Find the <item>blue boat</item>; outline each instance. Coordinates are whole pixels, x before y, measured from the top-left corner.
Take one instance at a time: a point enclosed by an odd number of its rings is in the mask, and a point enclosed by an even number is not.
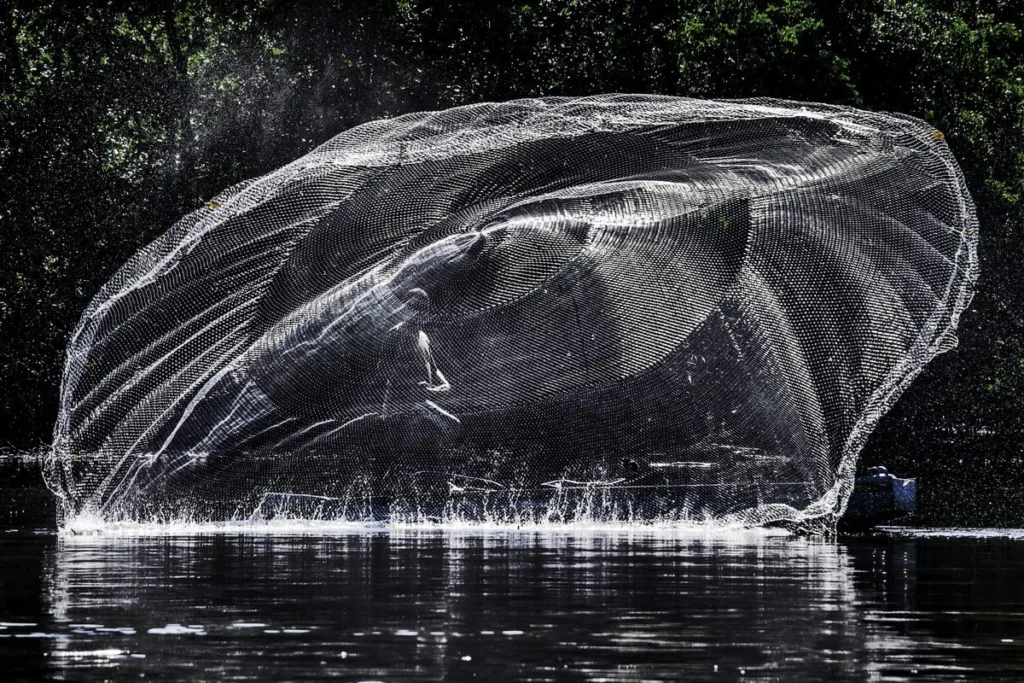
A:
[[[916,480],[900,478],[890,474],[884,466],[870,467],[866,475],[856,477],[854,490],[849,500],[846,511],[840,523],[842,529],[854,531],[863,530],[898,519],[917,511]]]

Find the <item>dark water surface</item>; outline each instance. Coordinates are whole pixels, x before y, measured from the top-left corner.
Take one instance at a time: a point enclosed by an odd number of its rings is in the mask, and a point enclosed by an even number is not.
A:
[[[303,536],[247,532],[184,536],[56,536],[51,533],[9,533],[0,537],[0,672],[2,679],[94,680],[116,678],[186,680],[571,680],[1024,680],[1024,538],[996,533],[956,537],[894,535],[831,541],[749,533],[721,534],[624,531],[458,531],[366,530]]]

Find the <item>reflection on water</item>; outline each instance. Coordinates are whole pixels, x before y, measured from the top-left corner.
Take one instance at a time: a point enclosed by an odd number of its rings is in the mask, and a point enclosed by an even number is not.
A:
[[[1011,538],[891,537],[835,542],[750,533],[717,536],[678,532],[465,532],[418,530],[364,530],[331,536],[211,535],[181,537],[19,536],[0,537],[0,664],[15,677],[76,680],[147,676],[180,679],[466,680],[772,680],[1017,680],[1024,669],[1024,541]]]

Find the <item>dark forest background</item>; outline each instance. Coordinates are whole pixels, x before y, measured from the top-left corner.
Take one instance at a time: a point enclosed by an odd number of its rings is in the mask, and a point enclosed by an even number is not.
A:
[[[973,305],[961,320],[960,347],[933,362],[874,433],[861,463],[883,463],[902,476],[919,476],[924,522],[1024,526],[1024,304],[1020,297],[1024,228],[1024,0],[707,0],[664,2],[653,0],[438,1],[333,1],[19,2],[0,3],[0,446],[11,453],[46,447],[56,417],[59,376],[69,335],[91,296],[130,255],[187,213],[232,183],[273,170],[355,124],[412,111],[530,96],[638,92],[712,98],[775,97],[826,102],[915,115],[943,131],[966,176],[980,218],[982,276]]]

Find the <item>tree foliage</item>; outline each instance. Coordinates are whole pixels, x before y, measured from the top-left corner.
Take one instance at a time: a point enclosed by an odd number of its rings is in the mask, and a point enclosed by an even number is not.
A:
[[[58,383],[67,339],[88,300],[121,263],[181,216],[233,182],[272,170],[351,126],[371,119],[474,102],[530,96],[632,91],[719,98],[767,96],[839,103],[920,116],[944,131],[979,206],[983,277],[972,310],[962,318],[960,349],[935,362],[884,422],[866,457],[885,457],[913,471],[929,459],[923,454],[961,436],[994,435],[1020,443],[1024,410],[1024,309],[1017,288],[1024,235],[1024,2],[1017,0],[714,0],[650,2],[642,0],[540,0],[484,3],[431,0],[312,1],[249,0],[220,4],[209,0],[69,2],[9,2],[0,9],[0,343],[0,435],[16,448],[47,442],[56,412]],[[992,456],[991,471],[1024,478],[1012,454]]]

